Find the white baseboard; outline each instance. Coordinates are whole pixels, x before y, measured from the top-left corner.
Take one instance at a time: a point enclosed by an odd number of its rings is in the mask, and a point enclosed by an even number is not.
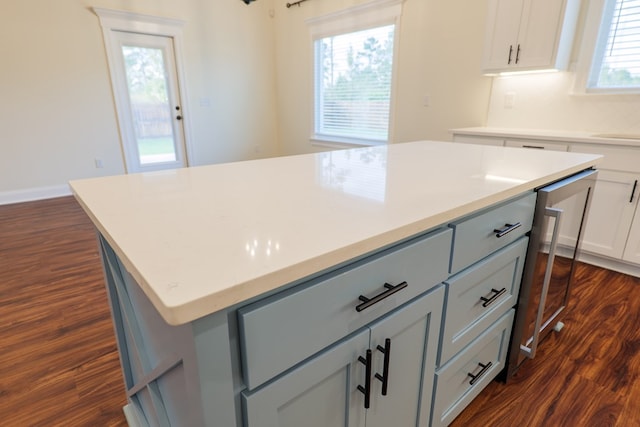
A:
[[[585,252],[581,252],[577,259],[580,261],[600,267],[636,277],[640,277],[640,266],[622,261],[592,254]]]
[[[64,185],[41,187],[19,190],[0,192],[0,205],[39,200],[65,196],[72,195],[70,188],[66,183]]]

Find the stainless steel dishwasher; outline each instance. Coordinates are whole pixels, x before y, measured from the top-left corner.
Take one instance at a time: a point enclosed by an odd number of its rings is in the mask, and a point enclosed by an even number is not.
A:
[[[581,237],[587,217],[597,175],[597,170],[586,170],[541,188],[537,189],[537,200],[516,314],[506,367],[503,373],[503,379],[509,379],[525,360],[534,358],[540,342],[553,330],[560,331],[564,325],[562,320],[569,298],[574,275],[575,261],[579,252]]]

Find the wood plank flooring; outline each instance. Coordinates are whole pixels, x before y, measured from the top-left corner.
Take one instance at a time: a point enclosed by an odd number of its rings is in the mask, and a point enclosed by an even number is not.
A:
[[[536,358],[524,364],[516,374],[514,380],[507,384],[493,382],[481,394],[453,423],[454,427],[517,426],[612,426],[621,427],[640,426],[640,279],[579,263],[564,327],[560,333],[553,332],[540,345]]]
[[[0,206],[0,426],[126,426],[121,408],[126,401],[94,231],[89,220],[71,197],[20,204]],[[521,368],[514,380],[508,384],[493,382],[453,423],[454,427],[493,426],[640,426],[640,279],[580,264],[565,328],[559,333],[552,333],[539,349],[538,357]]]
[[[0,426],[126,426],[121,408],[126,402],[123,383],[97,248],[97,243],[92,224],[76,202],[70,197],[51,200],[0,206]]]

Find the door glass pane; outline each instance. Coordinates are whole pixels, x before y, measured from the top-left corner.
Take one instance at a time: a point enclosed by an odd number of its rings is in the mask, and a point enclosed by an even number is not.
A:
[[[162,49],[133,46],[122,46],[124,60],[134,128],[139,161],[141,165],[176,161],[177,155],[172,123],[172,109],[169,101],[167,75]]]

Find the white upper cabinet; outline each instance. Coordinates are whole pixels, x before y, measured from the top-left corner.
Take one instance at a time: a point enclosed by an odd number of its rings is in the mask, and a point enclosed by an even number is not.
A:
[[[489,0],[483,64],[483,73],[496,73],[500,72],[554,69],[565,69],[569,62],[576,23],[579,11],[580,0]]]

